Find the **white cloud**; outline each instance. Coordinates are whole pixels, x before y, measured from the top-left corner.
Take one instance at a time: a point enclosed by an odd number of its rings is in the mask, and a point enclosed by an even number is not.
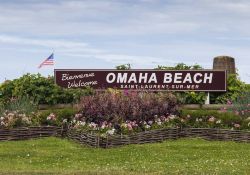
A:
[[[126,1],[120,0],[52,0],[24,0],[21,2],[17,0],[0,2],[0,44],[2,55],[9,56],[11,48],[15,52],[19,52],[18,49],[23,50],[33,50],[55,49],[55,51],[65,57],[90,58],[94,60],[101,60],[105,62],[114,64],[131,63],[138,67],[149,66],[153,63],[166,64],[173,64],[179,62],[184,62],[190,64],[197,62],[207,66],[211,66],[212,58],[215,56],[224,54],[234,56],[238,64],[239,71],[244,78],[250,82],[250,78],[246,76],[248,69],[244,66],[249,64],[248,58],[249,52],[250,25],[249,21],[250,17],[250,2],[247,0],[198,0],[130,0]],[[3,50],[8,47],[8,51]]]
[[[24,45],[22,44],[27,45],[40,46],[49,47],[54,48],[52,47],[59,48],[85,48],[88,44],[81,42],[75,42],[63,40],[54,40],[46,39],[48,40],[34,39],[24,38],[13,36],[4,35],[0,35],[0,42],[13,44]]]
[[[23,38],[14,36],[0,35],[0,43],[6,44],[27,45],[31,47],[38,46],[44,47],[47,48],[53,48],[60,54],[66,56],[76,57],[89,58],[95,58],[106,61],[107,62],[116,64],[125,63],[130,63],[136,65],[152,65],[152,63],[161,63],[166,62],[166,60],[163,59],[158,57],[142,56],[138,56],[122,54],[112,54],[111,52],[98,49],[90,47],[89,44],[81,42],[75,42],[63,40],[49,40],[37,39]],[[174,63],[176,62],[172,60],[168,60],[167,62],[169,63]]]
[[[230,1],[204,0],[198,1],[155,1],[154,3],[151,1],[104,1],[102,0],[70,1],[61,0],[54,3],[50,1],[27,3],[23,5],[19,3],[2,3],[0,7],[0,32],[15,32],[22,31],[22,33],[27,34],[46,36],[46,35],[61,36],[71,35],[75,36],[80,35],[98,35],[111,36],[116,35],[120,36],[135,35],[173,34],[187,34],[196,32],[197,35],[201,35],[205,31],[220,34],[226,30],[230,32],[234,35],[238,33],[250,35],[249,29],[250,24],[245,22],[250,18],[250,3],[247,1],[238,1],[240,2]]]

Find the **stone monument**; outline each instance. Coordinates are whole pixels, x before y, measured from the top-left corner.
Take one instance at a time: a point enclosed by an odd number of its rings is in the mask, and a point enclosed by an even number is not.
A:
[[[213,69],[216,70],[227,70],[227,73],[231,74],[235,74],[236,72],[235,63],[235,59],[233,57],[227,56],[218,56],[214,58],[213,63]]]

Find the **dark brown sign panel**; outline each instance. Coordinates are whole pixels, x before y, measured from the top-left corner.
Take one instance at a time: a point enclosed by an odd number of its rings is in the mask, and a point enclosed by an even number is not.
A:
[[[94,70],[84,69],[55,69],[55,80],[56,84],[62,87],[67,88],[84,88],[88,86],[97,89],[101,89],[112,88],[128,90],[141,90],[164,91],[226,91],[226,71],[220,70],[137,70],[116,70],[110,69],[104,70],[98,69]]]

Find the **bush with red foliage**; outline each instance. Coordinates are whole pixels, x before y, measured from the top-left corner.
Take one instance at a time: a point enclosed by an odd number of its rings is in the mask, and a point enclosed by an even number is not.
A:
[[[155,93],[142,91],[138,92],[132,91],[122,91],[110,90],[112,91],[99,92],[95,92],[95,94],[91,96],[86,96],[82,98],[78,106],[81,113],[85,120],[91,122],[100,123],[104,121],[113,122],[122,122],[127,120],[134,121],[144,121],[153,120],[155,115],[161,116],[162,115],[177,114],[177,100],[175,96],[171,93],[161,93],[163,92]]]

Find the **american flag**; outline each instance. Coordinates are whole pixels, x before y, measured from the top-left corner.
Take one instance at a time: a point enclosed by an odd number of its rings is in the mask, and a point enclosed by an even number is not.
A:
[[[44,60],[38,67],[39,68],[43,67],[41,66],[50,65],[54,65],[54,54],[52,53],[49,57]]]

